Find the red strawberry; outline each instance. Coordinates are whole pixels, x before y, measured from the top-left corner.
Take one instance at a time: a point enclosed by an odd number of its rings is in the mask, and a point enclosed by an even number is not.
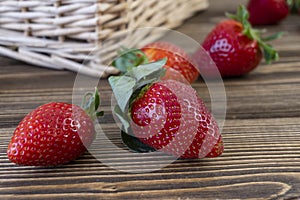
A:
[[[140,49],[146,54],[146,55],[151,63],[152,62],[157,61],[161,59],[166,58],[168,59],[165,67],[167,68],[169,67],[178,71],[184,76],[186,80],[190,83],[194,82],[198,77],[199,73],[195,65],[190,57],[184,50],[177,46],[173,44],[165,42],[160,41],[158,42],[151,43]]]
[[[167,58],[167,62],[165,66],[164,66],[167,70],[167,72],[163,79],[168,79],[179,80],[177,81],[192,83],[198,78],[199,74],[198,70],[195,64],[192,59],[184,50],[177,46],[173,44],[165,42],[160,41],[158,42],[154,42],[149,44],[145,46],[140,49],[127,49],[123,48],[119,53],[121,54],[112,64],[122,72],[126,73],[128,69],[139,66],[141,64],[145,64],[151,62],[157,61],[164,58]]]
[[[160,76],[163,75],[165,60],[160,61],[140,66],[133,68],[124,75],[115,77],[110,77],[109,80],[116,98],[118,104],[115,110],[126,131],[132,130],[134,135],[144,143],[152,148],[183,158],[198,158],[207,156],[210,157],[219,156],[223,151],[223,142],[216,122],[199,97],[194,89],[189,85],[173,80],[159,80]],[[125,144],[130,144],[130,148],[135,146],[134,142],[123,140]],[[122,137],[129,139],[131,137]]]
[[[258,66],[262,58],[262,48],[267,63],[269,63],[273,60],[277,60],[279,56],[277,52],[269,45],[264,42],[266,41],[278,38],[281,34],[276,34],[270,37],[263,39],[260,38],[260,32],[253,29],[248,21],[248,13],[245,7],[240,6],[236,16],[230,14],[231,19],[225,20],[216,25],[206,38],[202,44],[203,48],[208,52],[218,68],[222,77],[229,77],[240,76],[248,73]],[[201,49],[194,54],[193,59],[200,64],[201,62]]]
[[[199,158],[207,156],[215,157],[223,153],[223,143],[217,124],[212,116],[205,106],[203,102],[197,95],[195,90],[191,87],[185,84],[172,80],[167,80],[154,83],[141,95],[131,104],[131,114],[133,121],[132,125],[133,133],[144,143],[158,150],[170,153],[175,156],[183,158]]]
[[[95,135],[93,121],[92,119],[96,117],[95,107],[97,109],[99,103],[93,103],[89,105],[90,116],[81,108],[79,106],[61,102],[53,102],[41,106],[29,113],[19,124],[15,130],[11,140],[8,146],[7,154],[9,159],[13,162],[20,165],[41,166],[53,166],[67,163],[75,159],[87,150],[86,148],[92,143]],[[98,97],[93,100],[99,100]]]
[[[289,12],[289,6],[287,2],[287,0],[250,0],[247,7],[249,12],[250,16],[249,20],[252,25],[264,25],[275,24],[279,22],[288,16]]]

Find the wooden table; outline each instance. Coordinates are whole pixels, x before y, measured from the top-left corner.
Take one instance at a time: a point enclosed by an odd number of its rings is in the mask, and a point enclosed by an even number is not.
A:
[[[115,170],[96,159],[90,153],[86,153],[78,159],[66,165],[54,168],[20,167],[9,162],[6,155],[6,148],[12,134],[19,121],[31,110],[37,106],[50,101],[71,101],[73,84],[76,74],[66,71],[55,71],[32,66],[3,57],[0,58],[0,122],[0,199],[123,199],[142,199],[147,198],[162,199],[300,199],[300,106],[299,102],[300,92],[300,16],[291,16],[279,25],[266,27],[271,33],[281,30],[287,32],[283,38],[272,43],[280,52],[281,60],[270,65],[261,64],[254,72],[244,77],[224,80],[227,96],[227,114],[223,134],[225,145],[225,152],[221,157],[211,159],[189,160],[178,160],[157,171],[144,173],[126,173]],[[234,12],[237,1],[230,0],[224,1],[212,0],[210,9],[193,17],[182,26],[177,29],[200,42],[217,21],[223,18],[224,9]],[[132,159],[127,159],[126,153],[112,152],[108,148],[106,159],[126,168],[139,163],[133,163]],[[119,130],[113,127],[110,114],[102,120],[112,135],[111,140],[120,146]],[[103,110],[110,112],[108,93],[103,96]],[[109,91],[109,87],[106,80],[101,80],[99,84],[104,94]],[[146,157],[135,162],[148,162],[151,168],[151,158]],[[203,83],[199,81],[192,86],[200,90]]]

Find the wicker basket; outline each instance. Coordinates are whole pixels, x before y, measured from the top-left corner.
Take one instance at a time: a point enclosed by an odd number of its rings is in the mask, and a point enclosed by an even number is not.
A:
[[[107,44],[113,44],[115,40],[130,30],[134,30],[139,27],[158,27],[173,28],[181,24],[183,20],[191,16],[194,12],[208,8],[208,0],[49,0],[45,1],[39,0],[0,0],[0,54],[6,56],[33,64],[38,66],[59,69],[66,69],[82,73],[93,76],[100,76],[105,77],[109,75],[119,73],[115,68],[107,66],[106,60],[112,57],[118,45],[103,45],[103,41],[112,41]],[[94,49],[106,49],[106,58],[96,59],[92,52],[98,52]],[[147,37],[146,33],[143,37],[135,38],[135,40],[143,40]],[[154,37],[146,39],[147,41],[154,40]]]

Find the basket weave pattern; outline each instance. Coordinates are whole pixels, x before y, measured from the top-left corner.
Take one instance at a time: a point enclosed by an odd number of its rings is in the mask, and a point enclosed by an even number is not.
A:
[[[0,54],[6,56],[43,67],[58,69],[66,69],[83,73],[88,75],[105,77],[109,75],[119,73],[115,68],[106,66],[102,58],[95,62],[94,57],[91,53],[96,49],[103,48],[102,42],[111,39],[116,38],[129,30],[133,30],[139,27],[158,27],[173,28],[181,24],[183,20],[189,17],[195,12],[207,8],[208,4],[207,0],[49,0],[45,1],[37,0],[0,0]],[[112,48],[111,52],[117,50]],[[88,61],[82,64],[83,60]]]

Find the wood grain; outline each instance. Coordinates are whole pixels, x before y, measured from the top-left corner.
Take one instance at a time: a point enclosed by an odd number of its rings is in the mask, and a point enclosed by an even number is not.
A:
[[[71,101],[73,86],[76,76],[73,72],[49,70],[1,57],[0,80],[0,199],[147,199],[290,199],[300,199],[300,193],[300,85],[300,29],[299,16],[291,16],[279,25],[266,27],[272,33],[283,30],[287,33],[283,38],[272,42],[273,46],[279,49],[281,57],[280,61],[267,66],[263,61],[255,71],[244,77],[224,80],[227,97],[227,114],[223,134],[225,145],[225,153],[220,157],[211,159],[187,160],[177,160],[161,169],[152,172],[142,173],[123,173],[104,164],[109,162],[124,169],[139,169],[142,163],[150,170],[168,161],[164,155],[156,157],[148,155],[129,157],[130,152],[112,149],[101,138],[95,142],[102,149],[98,156],[86,153],[76,160],[66,165],[53,168],[48,168],[17,166],[9,162],[6,155],[6,148],[14,129],[22,118],[31,110],[41,104],[51,101]],[[201,42],[204,37],[217,21],[223,18],[224,5],[228,5],[228,10],[233,12],[237,3],[246,1],[234,1],[226,0],[222,4],[216,0],[212,0],[210,10],[199,14],[189,20],[182,26],[178,30]],[[124,149],[120,139],[119,131],[111,114],[110,103],[110,97],[111,91],[106,80],[100,80],[99,85],[102,96],[102,108],[108,113],[100,121],[102,127],[111,141],[119,147]],[[200,80],[193,85],[201,95],[204,100],[209,104],[209,95],[204,84]],[[101,156],[101,161],[95,157]]]

